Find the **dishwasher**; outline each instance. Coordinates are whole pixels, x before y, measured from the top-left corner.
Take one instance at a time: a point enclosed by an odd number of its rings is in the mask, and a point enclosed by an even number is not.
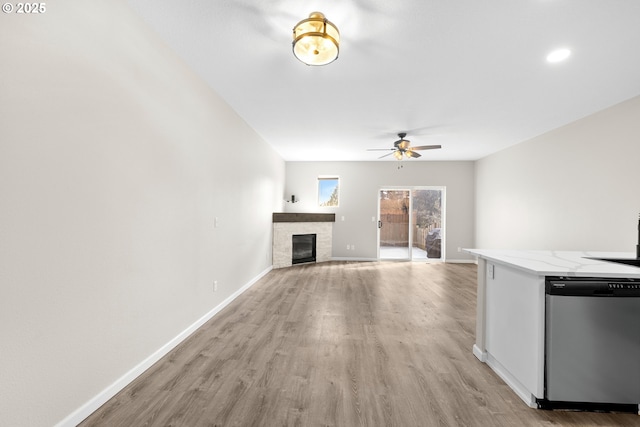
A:
[[[640,412],[640,279],[556,277],[547,277],[545,281],[545,338],[544,399],[538,400],[538,407],[545,409],[571,409]]]

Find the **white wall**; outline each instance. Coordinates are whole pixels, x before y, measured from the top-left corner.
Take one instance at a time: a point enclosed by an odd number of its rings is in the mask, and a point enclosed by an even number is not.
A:
[[[0,275],[0,426],[51,426],[68,416],[250,281],[271,267],[271,213],[282,209],[285,163],[215,93],[183,65],[139,20],[121,0],[47,2],[47,12],[39,16],[4,14],[0,17]],[[229,152],[229,141],[242,145],[242,156]],[[219,291],[213,294],[212,280],[219,280]],[[219,228],[213,229],[214,217],[219,217]]]
[[[424,162],[407,160],[401,162],[286,162],[286,200],[293,194],[301,201],[295,204],[285,203],[286,212],[336,212],[336,221],[333,234],[333,257],[360,259],[377,259],[377,238],[378,192],[380,188],[387,186],[446,186],[446,259],[450,261],[473,259],[466,254],[457,252],[458,247],[474,247],[474,162]],[[340,206],[336,208],[317,207],[317,177],[323,175],[335,175],[340,177]],[[346,250],[347,244],[355,246],[355,250]]]
[[[478,161],[476,168],[476,245],[480,248],[506,248],[519,249],[624,251],[635,252],[640,197],[640,96],[607,109]]]

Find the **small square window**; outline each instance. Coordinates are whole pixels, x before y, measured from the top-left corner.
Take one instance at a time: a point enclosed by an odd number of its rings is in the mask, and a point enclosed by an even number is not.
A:
[[[322,207],[335,207],[339,206],[339,177],[318,177],[318,205]]]

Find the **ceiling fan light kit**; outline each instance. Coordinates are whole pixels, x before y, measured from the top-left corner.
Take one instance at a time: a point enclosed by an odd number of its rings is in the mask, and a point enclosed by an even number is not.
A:
[[[302,62],[308,65],[317,66],[325,65],[330,63],[337,59],[339,52],[339,48],[340,36],[339,31],[335,25],[326,19],[323,13],[319,12],[312,12],[307,19],[298,22],[293,30],[293,41],[292,46],[294,55]]]

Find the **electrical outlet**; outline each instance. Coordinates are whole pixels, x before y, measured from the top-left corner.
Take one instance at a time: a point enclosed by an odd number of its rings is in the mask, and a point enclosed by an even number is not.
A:
[[[350,250],[350,246],[351,245],[347,244],[346,249],[349,250]]]
[[[487,264],[487,275],[489,279],[494,279],[495,275],[495,266],[492,264]]]
[[[213,285],[213,292],[216,292],[218,287],[218,281],[216,280],[214,280]]]

